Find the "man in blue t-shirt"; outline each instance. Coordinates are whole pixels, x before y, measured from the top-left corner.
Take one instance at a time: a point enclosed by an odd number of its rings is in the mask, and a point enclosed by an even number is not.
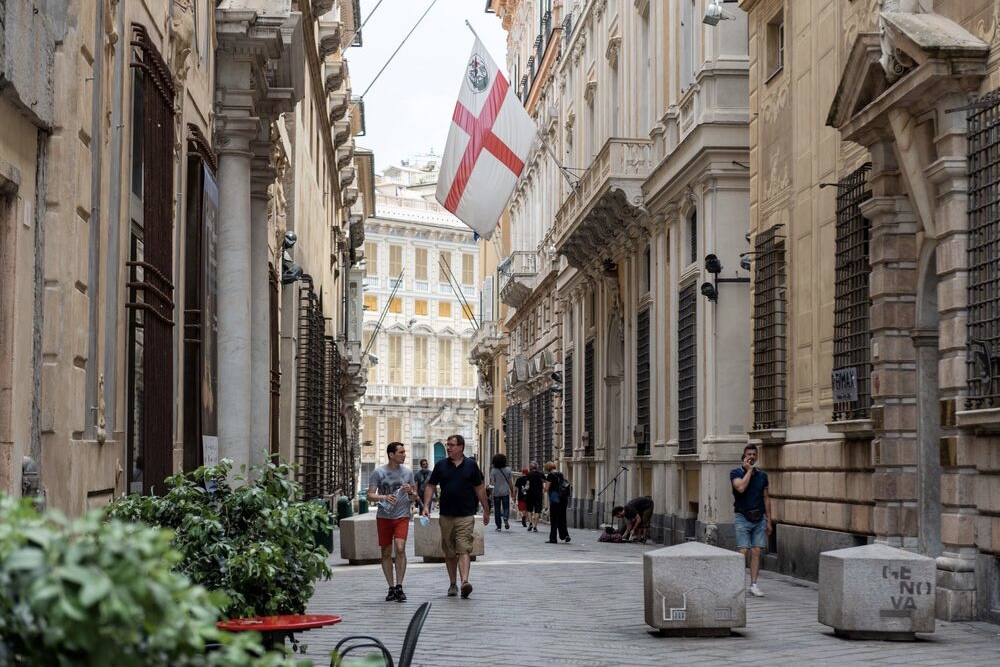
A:
[[[773,527],[768,489],[768,476],[764,471],[757,468],[758,449],[756,445],[748,445],[744,448],[742,466],[731,470],[730,477],[733,490],[737,547],[740,553],[745,556],[748,550],[751,554],[750,563],[751,584],[749,591],[752,596],[764,597],[757,584],[760,566],[761,552],[767,545],[767,538],[772,533]]]
[[[425,490],[423,515],[428,517],[430,500],[440,485],[439,502],[439,522],[442,549],[448,574],[450,579],[449,596],[456,596],[460,592],[456,582],[456,573],[461,575],[461,598],[468,598],[473,589],[469,581],[474,535],[474,526],[477,501],[483,508],[483,525],[489,525],[490,513],[485,491],[483,474],[475,461],[464,456],[465,441],[462,435],[452,435],[447,439],[446,446],[448,458],[438,461],[434,467]]]

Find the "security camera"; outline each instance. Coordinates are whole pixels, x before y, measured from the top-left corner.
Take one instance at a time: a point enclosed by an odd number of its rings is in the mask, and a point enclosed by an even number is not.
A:
[[[283,242],[283,247],[285,250],[289,249],[295,245],[297,241],[297,235],[294,231],[290,230],[285,232]]]
[[[748,271],[751,269],[751,255],[748,253],[741,253],[739,260],[739,264],[742,269]]]
[[[705,270],[712,274],[720,274],[723,268],[721,262],[715,254],[708,254],[705,259]]]
[[[716,288],[709,282],[705,282],[701,284],[700,289],[701,294],[706,297],[711,301],[717,301],[718,295]]]
[[[303,276],[303,270],[301,266],[295,263],[286,263],[282,276],[281,281],[284,286],[298,281]]]

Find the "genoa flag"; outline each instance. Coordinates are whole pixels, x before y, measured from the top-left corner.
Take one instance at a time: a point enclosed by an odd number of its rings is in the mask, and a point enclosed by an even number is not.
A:
[[[537,134],[534,123],[481,42],[477,38],[465,70],[445,148],[436,193],[436,200],[486,240],[490,239],[506,203],[518,180]]]

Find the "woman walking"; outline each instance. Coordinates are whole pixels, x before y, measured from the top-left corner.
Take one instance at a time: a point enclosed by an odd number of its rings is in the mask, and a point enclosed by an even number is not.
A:
[[[564,477],[553,461],[545,462],[544,469],[546,474],[544,488],[548,496],[550,507],[550,533],[548,543],[558,543],[557,536],[568,543],[571,539],[568,533],[567,516],[568,497],[561,493],[562,483]]]
[[[511,470],[508,466],[505,454],[499,453],[492,457],[492,468],[490,474],[490,482],[493,488],[493,499],[496,530],[502,531],[501,522],[503,522],[503,528],[509,529],[509,522],[510,502],[513,486],[511,479]]]

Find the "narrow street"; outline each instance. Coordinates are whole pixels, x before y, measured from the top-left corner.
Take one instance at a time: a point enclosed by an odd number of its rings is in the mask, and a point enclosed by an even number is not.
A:
[[[747,599],[748,626],[725,638],[677,638],[657,636],[643,621],[642,554],[663,546],[598,543],[596,531],[571,530],[572,543],[547,544],[547,525],[536,533],[526,533],[518,521],[511,523],[511,530],[497,533],[492,523],[486,530],[486,555],[473,563],[470,582],[476,587],[469,600],[446,597],[448,582],[444,564],[425,564],[412,556],[412,530],[409,545],[410,560],[404,587],[409,600],[404,603],[384,603],[386,585],[379,565],[351,566],[339,557],[339,534],[331,561],[334,573],[330,581],[318,583],[309,612],[342,614],[344,623],[298,636],[308,647],[307,655],[319,666],[339,639],[350,634],[375,634],[397,656],[411,615],[424,600],[433,604],[418,644],[414,665],[494,665],[506,667],[557,665],[617,666],[678,664],[693,665],[821,664],[1000,665],[1000,629],[994,625],[976,622],[938,622],[936,632],[913,642],[852,641],[834,637],[832,629],[817,623],[817,592],[815,584],[764,571],[759,582],[767,597]]]

